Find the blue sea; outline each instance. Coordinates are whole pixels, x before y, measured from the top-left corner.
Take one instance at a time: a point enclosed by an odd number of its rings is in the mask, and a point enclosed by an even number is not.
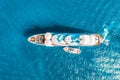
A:
[[[120,80],[120,0],[0,0],[0,35],[1,33],[0,40],[0,80]],[[48,47],[35,45],[28,42],[27,38],[32,35],[45,32],[58,32],[65,33],[63,32],[76,33],[96,33],[101,34],[104,32],[104,28],[107,28],[109,31],[108,37],[110,41],[108,46],[101,44],[100,46],[90,47],[80,47],[82,52],[78,55],[70,54],[63,51],[63,47]]]

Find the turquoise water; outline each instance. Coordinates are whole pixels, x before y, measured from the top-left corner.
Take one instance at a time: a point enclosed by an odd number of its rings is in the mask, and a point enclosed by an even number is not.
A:
[[[0,42],[0,80],[116,80],[120,79],[120,4],[119,0],[0,0],[0,35],[1,33]],[[37,33],[49,31],[55,32],[86,33],[97,33],[102,34],[105,27],[109,30],[109,35],[110,41],[109,46],[102,45],[95,47],[81,47],[82,52],[80,55],[76,55],[65,53],[61,47],[46,47],[34,45],[28,42],[27,39],[30,36]]]

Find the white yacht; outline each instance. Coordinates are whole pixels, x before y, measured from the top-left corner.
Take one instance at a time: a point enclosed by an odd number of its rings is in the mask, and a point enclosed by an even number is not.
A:
[[[55,46],[64,46],[63,50],[66,52],[70,53],[79,54],[81,52],[79,48],[79,51],[78,48],[76,49],[71,47],[79,46],[77,47],[83,46],[97,46],[101,44],[102,42],[103,44],[103,37],[101,35],[97,34],[83,34],[79,33],[81,34],[75,33],[77,34],[73,33],[57,33],[47,32],[43,34],[37,34],[29,37],[28,40],[29,42],[37,45],[46,46],[52,47]]]

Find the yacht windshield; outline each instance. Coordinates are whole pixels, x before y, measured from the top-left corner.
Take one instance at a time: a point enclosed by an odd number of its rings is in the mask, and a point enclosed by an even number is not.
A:
[[[36,43],[43,44],[44,44],[44,35],[38,35],[36,39]]]

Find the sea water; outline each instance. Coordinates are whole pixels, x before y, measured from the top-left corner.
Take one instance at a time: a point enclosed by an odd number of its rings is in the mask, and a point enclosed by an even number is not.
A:
[[[120,78],[120,0],[0,0],[0,35],[1,33],[0,40],[0,80],[119,80]],[[63,51],[63,47],[47,47],[30,44],[27,40],[28,37],[37,33],[48,31],[64,32],[85,33],[97,33],[102,35],[106,27],[109,31],[108,37],[109,41],[109,45],[107,46],[103,44],[99,46],[93,47],[80,47],[81,51],[80,55],[69,54]]]

